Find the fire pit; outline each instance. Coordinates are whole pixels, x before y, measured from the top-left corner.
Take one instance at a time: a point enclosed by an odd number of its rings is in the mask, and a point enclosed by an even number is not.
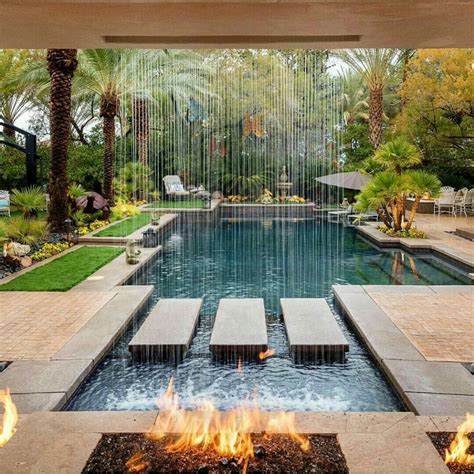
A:
[[[428,434],[433,444],[445,462],[450,471],[454,473],[474,473],[474,415],[467,413],[465,421],[458,428],[457,433],[441,432],[432,432]]]
[[[348,472],[345,460],[335,435],[321,435],[304,436],[296,432],[295,413],[281,412],[261,412],[256,405],[239,407],[228,412],[219,412],[209,400],[201,402],[193,412],[180,407],[178,396],[173,390],[173,379],[171,379],[167,390],[157,402],[159,413],[149,434],[122,434],[104,435],[89,459],[84,472],[193,472],[202,474],[212,472]]]
[[[296,443],[284,435],[275,435],[268,437],[261,435],[252,435],[256,455],[246,463],[239,461],[238,457],[221,455],[213,449],[190,448],[179,452],[169,452],[168,444],[177,441],[177,436],[169,435],[160,440],[150,439],[147,435],[133,434],[104,435],[89,459],[82,473],[111,472],[182,472],[203,474],[208,473],[231,473],[246,472],[250,473],[277,472],[320,472],[343,473],[349,472],[343,455],[335,435],[310,435],[308,438],[310,446],[307,452],[303,452]]]

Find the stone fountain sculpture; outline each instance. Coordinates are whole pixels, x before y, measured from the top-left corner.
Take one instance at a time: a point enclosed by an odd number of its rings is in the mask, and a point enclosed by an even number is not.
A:
[[[284,165],[282,169],[282,172],[279,178],[279,182],[277,184],[277,189],[279,190],[280,194],[280,199],[284,202],[286,198],[293,185],[293,183],[288,181],[288,176],[286,170],[286,166]]]

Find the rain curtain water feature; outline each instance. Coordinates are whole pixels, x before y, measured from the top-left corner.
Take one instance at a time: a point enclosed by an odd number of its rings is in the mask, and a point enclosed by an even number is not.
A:
[[[117,168],[123,168],[127,163],[131,171],[126,179],[122,174],[119,179],[135,182],[131,186],[135,194],[149,199],[149,192],[154,189],[163,192],[162,178],[167,175],[179,175],[184,185],[203,186],[211,192],[221,191],[226,195],[238,195],[248,200],[256,200],[266,188],[275,196],[279,193],[277,187],[284,166],[292,186],[288,193],[322,204],[339,200],[338,192],[315,182],[314,177],[334,173],[341,161],[340,131],[342,119],[340,82],[327,73],[327,54],[318,50],[217,50],[209,51],[187,50],[138,50],[131,56],[124,53],[122,71],[124,76],[120,105],[120,130],[124,138],[117,143]]]

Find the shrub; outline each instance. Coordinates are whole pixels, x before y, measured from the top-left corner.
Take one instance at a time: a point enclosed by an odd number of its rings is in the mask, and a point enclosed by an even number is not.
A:
[[[399,231],[395,231],[394,229],[390,228],[383,224],[378,226],[378,230],[388,235],[393,237],[414,238],[428,238],[425,232],[414,227],[407,230],[403,229]]]
[[[22,217],[14,217],[10,219],[0,221],[0,236],[1,238],[17,242],[24,244],[31,245],[45,238],[47,231],[47,222],[41,219],[26,219]]]
[[[112,222],[137,215],[141,213],[140,209],[134,204],[126,202],[125,200],[119,199],[116,204],[111,210],[109,218],[111,222]]]
[[[14,189],[11,196],[11,202],[19,211],[23,212],[25,218],[28,218],[36,216],[38,211],[46,207],[46,198],[40,186],[30,186],[20,190]]]

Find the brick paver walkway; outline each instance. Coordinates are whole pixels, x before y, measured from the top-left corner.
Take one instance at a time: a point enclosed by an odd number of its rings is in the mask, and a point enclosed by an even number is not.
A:
[[[427,360],[434,361],[474,362],[474,293],[462,293],[444,294],[405,294],[401,293],[391,294],[370,290],[368,293]]]
[[[69,292],[65,293],[51,292],[5,292],[0,294],[0,361],[11,361],[21,359],[46,359],[51,357],[102,307],[114,296],[116,292],[91,292],[83,293]]]

